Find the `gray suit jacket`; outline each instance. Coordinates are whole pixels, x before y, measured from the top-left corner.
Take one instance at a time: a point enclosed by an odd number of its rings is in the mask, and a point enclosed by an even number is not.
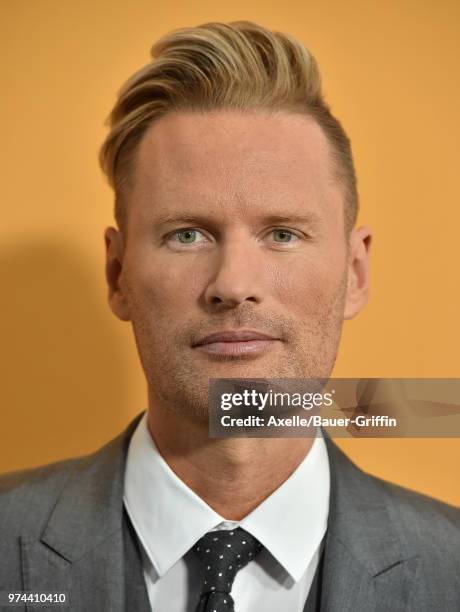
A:
[[[0,590],[67,591],[72,600],[67,608],[35,608],[42,610],[68,610],[74,612],[117,612],[147,609],[145,592],[140,594],[137,606],[126,602],[126,577],[133,569],[125,567],[127,547],[123,528],[123,482],[126,453],[129,440],[142,414],[134,419],[123,433],[94,454],[41,467],[5,475],[0,478]],[[321,612],[392,612],[407,611],[458,612],[460,608],[460,510],[368,475],[356,467],[326,435],[326,440],[331,467],[331,500],[329,524],[325,544],[321,586]],[[137,587],[144,590],[137,572]]]

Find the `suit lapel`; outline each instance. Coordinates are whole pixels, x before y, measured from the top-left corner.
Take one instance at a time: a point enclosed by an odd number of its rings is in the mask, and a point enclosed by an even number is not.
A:
[[[374,480],[356,467],[325,434],[331,468],[331,492],[329,520],[325,549],[321,603],[321,612],[353,612],[357,610],[405,610],[408,606],[412,581],[417,564],[417,558],[412,551],[405,550],[403,539],[390,515],[385,496],[382,490]]]
[[[108,537],[104,543],[100,544],[77,560],[72,562],[61,558],[55,551],[48,549],[44,543],[22,538],[21,547],[23,558],[24,586],[25,590],[38,591],[65,591],[70,601],[70,610],[82,612],[90,610],[97,610],[103,612],[121,611],[125,609],[123,547],[119,532]]]
[[[46,526],[39,541],[25,534],[21,538],[21,546],[24,589],[34,591],[67,591],[70,598],[72,611],[86,611],[92,609],[104,612],[120,612],[125,609],[124,574],[124,550],[122,525],[124,470],[127,450],[130,438],[143,414],[139,414],[123,433],[97,452],[76,462],[66,483],[55,503]]]

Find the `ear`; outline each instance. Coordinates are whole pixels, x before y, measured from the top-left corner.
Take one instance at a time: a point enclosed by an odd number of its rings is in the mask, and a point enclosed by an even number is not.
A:
[[[347,292],[344,313],[344,319],[350,319],[357,315],[368,301],[369,293],[369,270],[370,250],[372,235],[370,228],[364,226],[362,227],[353,229],[350,236],[349,248]]]
[[[108,299],[109,305],[113,313],[119,318],[124,321],[130,321],[129,304],[124,289],[122,281],[123,262],[124,252],[123,236],[120,231],[112,227],[107,227],[104,234],[106,253],[106,260],[105,271],[108,288]]]

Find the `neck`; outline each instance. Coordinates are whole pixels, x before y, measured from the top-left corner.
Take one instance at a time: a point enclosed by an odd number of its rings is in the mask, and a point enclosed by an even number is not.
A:
[[[293,472],[304,458],[311,448],[314,438],[237,438],[215,439],[209,438],[207,421],[197,421],[187,420],[182,416],[156,406],[149,406],[148,423],[149,430],[161,455],[175,474],[217,513],[227,520],[240,521],[282,484]]]

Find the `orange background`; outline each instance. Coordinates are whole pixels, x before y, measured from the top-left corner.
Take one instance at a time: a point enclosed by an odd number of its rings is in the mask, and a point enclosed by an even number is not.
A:
[[[458,176],[459,108],[460,4],[454,0],[402,0],[371,2],[365,0],[235,1],[217,6],[215,2],[88,0],[18,0],[1,4],[2,77],[0,166],[2,170],[0,238],[2,313],[0,471],[26,467],[92,451],[122,430],[131,418],[147,406],[146,389],[130,327],[114,318],[106,304],[103,229],[112,223],[112,195],[99,170],[96,155],[105,133],[104,122],[122,82],[136,69],[147,62],[149,47],[159,36],[174,28],[215,20],[248,19],[296,35],[313,51],[320,65],[326,97],[352,139],[362,205],[360,221],[374,227],[371,303],[357,319],[346,323],[335,375],[343,377],[460,377],[458,316],[460,311],[459,256],[460,198]],[[459,439],[401,440],[338,440],[339,444],[363,469],[460,506]]]

